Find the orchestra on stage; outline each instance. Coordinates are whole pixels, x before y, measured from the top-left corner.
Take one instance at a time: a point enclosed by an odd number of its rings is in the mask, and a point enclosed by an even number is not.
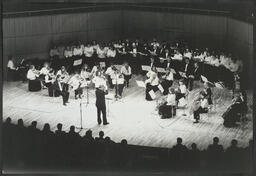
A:
[[[246,96],[240,83],[240,77],[243,67],[242,61],[236,57],[221,52],[211,51],[207,48],[205,49],[189,48],[186,43],[178,42],[160,42],[155,39],[149,42],[141,41],[137,39],[133,40],[121,40],[113,41],[107,44],[101,43],[94,41],[86,43],[85,45],[80,42],[64,47],[61,53],[59,48],[55,45],[50,51],[50,60],[44,63],[42,67],[38,67],[37,63],[29,65],[29,69],[25,71],[28,82],[28,90],[32,92],[40,91],[42,89],[48,89],[48,93],[50,97],[62,96],[63,104],[66,106],[69,101],[69,94],[74,93],[76,99],[82,99],[85,89],[91,87],[96,89],[96,95],[109,89],[114,91],[116,99],[122,99],[124,88],[130,89],[130,81],[133,75],[142,75],[145,89],[145,101],[151,101],[156,99],[156,91],[161,93],[162,99],[157,106],[161,118],[172,118],[176,116],[176,112],[179,107],[186,108],[189,93],[194,89],[195,82],[202,82],[201,90],[198,96],[190,108],[196,123],[200,123],[200,114],[208,112],[213,104],[211,87],[220,87],[232,90],[234,99],[227,111],[223,115],[225,126],[233,126],[238,119],[237,114],[243,116],[246,112]],[[14,66],[13,60],[9,58],[8,65],[8,73],[12,79],[19,68]],[[104,124],[108,123],[105,118],[105,110],[102,105],[98,110],[98,114],[102,111]],[[99,125],[102,122],[98,120]],[[174,84],[175,80],[178,84]],[[98,97],[104,97],[99,95]]]

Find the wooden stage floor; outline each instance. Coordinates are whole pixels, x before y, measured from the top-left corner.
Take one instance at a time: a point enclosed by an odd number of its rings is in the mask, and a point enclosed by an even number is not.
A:
[[[120,101],[108,100],[107,104],[108,110],[108,120],[110,124],[106,126],[97,124],[97,117],[95,103],[95,94],[92,88],[89,91],[89,104],[86,106],[86,92],[84,92],[85,96],[82,102],[82,111],[83,119],[82,124],[85,129],[80,131],[80,135],[84,135],[87,129],[93,130],[93,136],[98,136],[98,132],[103,130],[106,136],[110,136],[115,142],[119,142],[123,139],[127,139],[129,144],[157,147],[172,147],[176,142],[176,137],[182,137],[183,143],[189,147],[193,142],[197,143],[199,149],[205,149],[212,142],[212,138],[216,136],[220,137],[220,142],[225,148],[230,145],[231,139],[237,139],[239,146],[243,147],[247,146],[250,139],[252,139],[253,132],[252,113],[252,92],[248,93],[249,110],[248,121],[241,123],[238,127],[232,128],[227,128],[223,126],[223,120],[221,116],[231,102],[231,94],[229,90],[213,88],[213,92],[215,107],[206,115],[201,115],[201,120],[199,124],[193,124],[193,118],[188,115],[182,116],[185,111],[189,115],[188,109],[182,110],[177,110],[177,117],[170,119],[161,119],[155,109],[156,105],[156,101],[148,102],[145,99],[144,89],[137,86],[135,82],[134,76],[131,81],[131,85],[128,89],[124,89],[124,98]],[[12,117],[12,122],[16,123],[19,118],[23,119],[25,125],[28,126],[34,120],[38,122],[38,128],[42,129],[44,124],[49,123],[54,132],[58,123],[63,123],[63,130],[68,131],[71,125],[80,126],[80,100],[75,100],[73,91],[71,94],[69,106],[63,106],[61,97],[52,98],[48,97],[46,89],[39,92],[28,92],[27,87],[27,83],[15,82],[5,82],[3,88],[3,121],[8,117]],[[196,89],[191,92],[188,99],[191,101],[200,90],[199,82]],[[140,75],[137,79],[143,79]]]

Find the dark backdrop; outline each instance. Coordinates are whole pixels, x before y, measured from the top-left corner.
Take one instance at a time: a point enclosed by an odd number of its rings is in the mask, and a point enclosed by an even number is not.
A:
[[[237,55],[244,60],[246,71],[246,75],[251,75],[252,68],[253,38],[253,24],[235,19],[223,14],[217,14],[215,15],[193,11],[193,13],[169,12],[162,9],[152,11],[152,8],[145,8],[142,10],[121,9],[109,10],[103,8],[102,11],[95,11],[74,13],[41,15],[17,17],[5,17],[3,20],[3,44],[4,66],[6,66],[8,56],[13,54],[17,59],[24,58],[35,58],[43,59],[48,57],[49,50],[53,43],[61,43],[66,44],[72,41],[80,41],[84,42],[90,40],[107,41],[114,39],[126,37],[133,38],[137,37],[149,39],[155,37],[161,40],[170,40],[178,38],[183,38],[187,40],[195,47],[209,47],[217,49],[227,50]]]

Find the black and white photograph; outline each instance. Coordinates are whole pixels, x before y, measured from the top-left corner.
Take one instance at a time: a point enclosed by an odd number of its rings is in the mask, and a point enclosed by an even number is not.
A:
[[[254,95],[255,73],[254,44],[255,40],[254,31],[256,9],[254,0],[105,0],[3,0],[1,5],[2,21],[2,117],[1,133],[2,174],[91,173],[109,174],[114,173],[166,173],[225,173],[237,173],[253,176],[255,149],[253,130],[255,106],[253,106]]]

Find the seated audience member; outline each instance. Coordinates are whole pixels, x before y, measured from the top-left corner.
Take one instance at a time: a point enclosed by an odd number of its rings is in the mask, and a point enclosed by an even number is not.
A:
[[[50,54],[49,54],[51,59],[56,60],[54,59],[59,59],[59,53],[57,47],[58,46],[54,46],[51,50],[50,48]]]
[[[238,143],[237,140],[233,139],[231,142],[231,145],[227,148],[225,152],[228,158],[228,160],[232,162],[233,160],[233,162],[238,160],[240,158],[241,152],[242,151],[241,148],[238,147],[237,144]]]
[[[94,139],[92,135],[92,131],[91,130],[87,130],[84,136],[83,137],[83,141],[87,144],[93,144],[94,143]]]
[[[121,70],[121,72],[124,76],[125,81],[125,85],[128,89],[129,85],[129,80],[131,79],[132,75],[131,67],[129,66],[128,62],[124,62],[123,67],[122,65],[120,72]]]
[[[184,162],[188,160],[187,159],[188,150],[186,146],[182,144],[182,138],[178,137],[177,140],[177,144],[172,147],[171,152],[171,156],[172,156],[174,161],[173,162],[175,163],[173,163],[175,167],[181,167],[185,165],[186,164],[188,163]]]
[[[192,143],[191,146],[191,150],[189,150],[189,164],[191,168],[196,169],[200,166],[201,152],[197,147],[196,143]]]
[[[198,100],[197,99],[199,106],[194,112],[193,111],[195,122],[193,123],[199,123],[200,115],[202,113],[207,113],[208,111],[208,98],[207,100],[205,92],[201,91],[203,92],[200,92],[200,96]]]
[[[96,136],[95,141],[99,143],[104,143],[105,142],[104,133],[105,132],[101,131],[99,133],[99,137],[97,137]]]
[[[75,48],[73,50],[73,54],[76,58],[80,58],[82,56],[83,52],[83,51],[80,45],[79,45],[75,46]]]
[[[27,79],[29,80],[28,85],[28,90],[33,92],[36,91],[40,91],[41,89],[41,82],[37,79],[39,76],[39,71],[35,69],[35,66],[34,65],[30,65],[30,68],[27,73]]]
[[[7,69],[7,81],[12,81],[16,80],[16,76],[17,70],[15,66],[12,58],[10,57],[8,60],[7,67],[8,71]]]
[[[98,61],[104,61],[104,60],[106,57],[106,50],[101,44],[97,50],[97,53]]]
[[[212,166],[215,166],[212,164],[218,165],[216,164],[220,165],[222,160],[224,150],[222,145],[219,144],[219,139],[218,137],[214,137],[213,140],[213,144],[210,144],[207,149],[208,157],[208,161],[211,163],[208,163]]]

